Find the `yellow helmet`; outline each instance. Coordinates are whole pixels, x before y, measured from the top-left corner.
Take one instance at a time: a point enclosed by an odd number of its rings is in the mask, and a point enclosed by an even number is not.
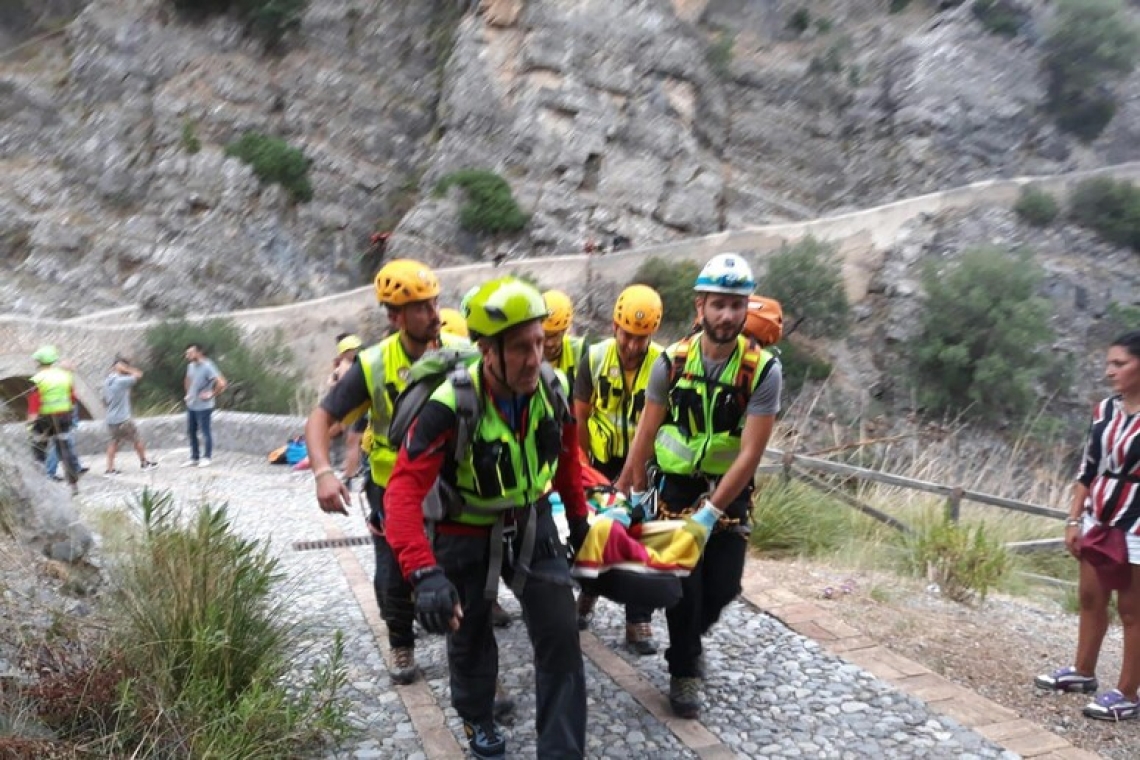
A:
[[[663,305],[659,294],[651,287],[644,285],[632,285],[623,290],[615,303],[613,314],[614,324],[632,335],[646,336],[654,334],[661,324],[663,313]]]
[[[384,305],[398,307],[414,302],[427,300],[438,296],[440,292],[439,280],[429,266],[417,261],[406,259],[398,259],[390,262],[380,269],[375,278],[375,288],[378,302]]]
[[[548,314],[542,325],[544,331],[548,333],[564,332],[569,329],[572,323],[574,310],[572,301],[568,295],[561,291],[551,289],[542,294]]]
[[[336,349],[337,354],[339,355],[351,350],[357,350],[361,348],[362,342],[358,336],[351,334],[341,339],[337,344]]]
[[[441,330],[457,337],[465,338],[469,337],[469,333],[465,319],[458,310],[450,308],[442,308],[439,312],[439,316],[441,324]]]

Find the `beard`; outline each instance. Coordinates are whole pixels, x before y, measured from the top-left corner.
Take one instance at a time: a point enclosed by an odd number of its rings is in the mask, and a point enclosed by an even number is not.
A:
[[[736,324],[730,324],[721,323],[715,326],[709,322],[707,318],[702,318],[701,328],[712,342],[719,344],[726,344],[734,341],[743,328],[743,322]]]

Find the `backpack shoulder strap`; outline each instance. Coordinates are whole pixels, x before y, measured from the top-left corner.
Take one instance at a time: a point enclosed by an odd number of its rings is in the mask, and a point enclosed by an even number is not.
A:
[[[672,358],[669,376],[669,384],[670,388],[676,383],[677,379],[681,377],[688,359],[688,355],[690,348],[690,338],[685,338],[676,345]]]
[[[458,367],[448,374],[447,379],[451,384],[455,394],[455,412],[457,420],[457,426],[454,449],[453,453],[455,457],[462,457],[470,444],[472,435],[481,414],[481,405],[478,391],[467,367]]]
[[[556,416],[559,420],[565,422],[571,417],[570,406],[566,390],[562,381],[555,369],[548,362],[543,362],[540,366],[540,378],[542,383],[548,391],[554,407]]]

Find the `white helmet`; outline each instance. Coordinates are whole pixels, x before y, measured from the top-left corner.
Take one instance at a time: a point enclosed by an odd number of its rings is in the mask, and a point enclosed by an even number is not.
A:
[[[756,285],[751,268],[745,259],[737,253],[723,253],[715,256],[706,263],[697,278],[693,291],[747,296],[751,295]]]

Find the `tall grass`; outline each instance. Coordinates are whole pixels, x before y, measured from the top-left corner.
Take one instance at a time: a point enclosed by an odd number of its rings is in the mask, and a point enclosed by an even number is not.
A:
[[[942,524],[946,500],[936,495],[904,487],[816,473],[838,492],[898,519],[916,532],[909,539],[868,520],[853,521],[849,534],[836,536],[834,510],[854,514],[851,508],[813,489],[805,496],[764,486],[756,495],[757,511],[753,527],[754,545],[765,548],[774,541],[766,534],[788,535],[788,515],[797,514],[794,532],[805,537],[794,553],[826,555],[833,564],[911,574],[923,578],[951,573],[949,596],[981,599],[993,589],[1041,596],[1041,589],[1017,574],[1021,571],[1067,580],[1076,578],[1077,563],[1061,551],[1014,555],[1003,549],[1008,542],[1061,537],[1061,522],[963,500],[958,528]],[[1027,419],[1024,434],[1003,439],[993,435],[980,435],[957,421],[934,424],[917,420],[895,424],[888,430],[861,410],[842,409],[826,382],[794,398],[778,428],[772,448],[808,453],[822,450],[824,458],[920,480],[1006,497],[1063,510],[1069,500],[1079,441],[1043,443],[1032,432],[1041,428],[1036,418]],[[786,511],[763,507],[765,498],[786,504]],[[828,509],[806,509],[800,502],[828,503]],[[975,577],[961,589],[954,587],[962,577]],[[939,582],[946,594],[947,580]]]
[[[101,750],[115,756],[211,758],[274,758],[294,756],[326,739],[341,737],[347,729],[345,705],[337,695],[346,678],[340,634],[336,635],[330,650],[307,679],[298,675],[292,663],[304,632],[293,617],[288,596],[274,591],[284,575],[264,543],[234,533],[225,506],[201,505],[190,519],[180,517],[169,492],[142,491],[135,503],[141,522],[141,537],[117,570],[113,608],[113,633],[102,656],[67,679],[83,684],[82,696],[70,710],[56,698],[52,723],[68,733],[99,744]],[[51,696],[60,691],[59,685],[40,696]]]

